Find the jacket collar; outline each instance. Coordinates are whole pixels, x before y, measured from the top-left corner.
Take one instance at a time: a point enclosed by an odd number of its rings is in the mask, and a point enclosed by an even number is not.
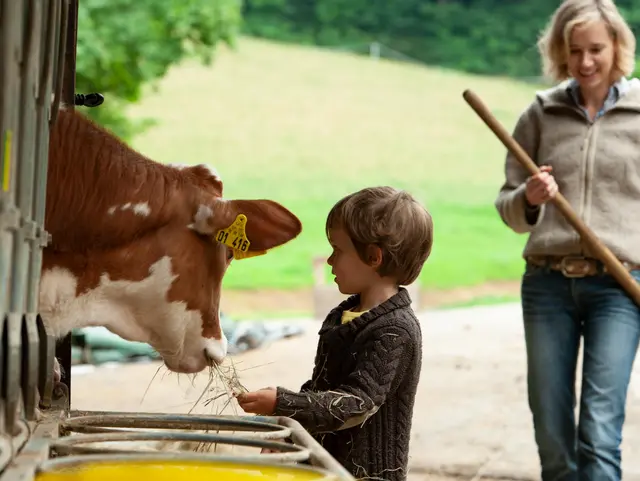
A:
[[[400,287],[398,293],[388,299],[360,316],[345,324],[341,323],[342,312],[357,306],[360,300],[360,295],[355,295],[351,296],[338,305],[338,306],[330,311],[319,332],[320,334],[328,330],[336,328],[354,331],[376,319],[389,313],[395,310],[405,308],[411,305],[411,298],[406,288]]]

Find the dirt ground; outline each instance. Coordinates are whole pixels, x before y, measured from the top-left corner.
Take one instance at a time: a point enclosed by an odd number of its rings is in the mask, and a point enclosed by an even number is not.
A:
[[[537,458],[526,397],[525,360],[520,312],[518,304],[426,312],[420,314],[424,338],[424,360],[414,418],[411,446],[410,479],[440,481],[456,479],[473,480],[539,480]],[[72,386],[72,409],[117,410],[187,413],[206,388],[209,375],[201,374],[194,379],[167,373],[163,367],[152,381],[160,363],[122,365],[88,369],[83,366],[74,368]],[[278,385],[296,388],[308,377],[311,371],[319,322],[305,321],[306,335],[273,343],[265,348],[234,357],[233,361],[243,384],[250,390]],[[623,446],[624,480],[640,480],[640,374],[636,368],[631,385]],[[220,413],[222,399],[206,408],[203,401],[214,394],[207,393],[193,411],[203,413]],[[242,413],[234,402],[223,413]]]

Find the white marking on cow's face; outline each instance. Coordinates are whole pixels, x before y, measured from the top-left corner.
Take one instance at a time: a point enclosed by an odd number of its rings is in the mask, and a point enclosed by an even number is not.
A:
[[[125,211],[130,210],[136,215],[144,217],[148,216],[151,212],[151,210],[148,202],[134,203],[129,202],[120,206],[113,206],[108,209],[108,214],[111,215],[115,214],[116,210]]]
[[[216,178],[220,181],[222,181],[222,179],[219,173],[215,167],[205,164],[203,164],[214,178]]]
[[[56,337],[62,337],[73,329],[88,326],[104,326],[112,332],[129,341],[148,343],[161,354],[168,368],[175,372],[194,373],[203,370],[209,363],[207,356],[220,363],[226,355],[227,341],[223,332],[220,340],[210,339],[202,337],[203,324],[201,313],[196,310],[188,310],[185,301],[167,302],[167,293],[177,276],[172,273],[170,257],[165,256],[151,266],[149,276],[140,281],[112,280],[104,273],[97,287],[76,297],[77,279],[69,269],[57,267],[43,271],[40,284],[40,311],[44,322]]]
[[[183,164],[168,163],[167,166],[178,170],[182,170],[182,169],[190,167],[189,165]]]
[[[192,223],[187,227],[198,232],[202,234],[208,235],[213,233],[212,223],[208,221],[213,217],[213,212],[211,208],[205,205],[199,205],[199,206]]]
[[[208,357],[213,360],[217,363],[221,363],[226,358],[228,346],[228,342],[224,333],[221,329],[222,335],[222,339],[218,340],[214,339],[205,339],[205,351]]]
[[[147,216],[149,215],[151,211],[148,202],[144,202],[140,203],[134,204],[132,209],[135,214],[138,215],[143,216]]]
[[[208,171],[210,175],[221,182],[222,182],[222,178],[216,168],[207,164],[198,164],[198,166],[203,167]],[[194,167],[194,165],[179,164],[173,163],[167,163],[166,166],[174,169],[181,170],[188,168]]]

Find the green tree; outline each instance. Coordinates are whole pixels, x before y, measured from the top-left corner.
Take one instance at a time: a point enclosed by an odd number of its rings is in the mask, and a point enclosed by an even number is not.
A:
[[[88,115],[127,141],[143,128],[147,122],[137,124],[126,118],[124,107],[140,98],[143,87],[162,78],[170,67],[189,57],[197,57],[207,64],[212,61],[216,46],[221,42],[233,46],[241,21],[241,0],[81,0],[79,4],[78,25],[76,92],[81,93],[99,92],[105,95],[105,101],[99,108],[84,109]]]
[[[278,40],[341,46],[378,41],[391,48],[426,64],[438,65],[479,74],[506,75],[517,77],[537,77],[541,75],[540,61],[536,45],[540,32],[561,0],[530,0],[516,1],[494,0],[244,0],[243,30],[248,34]],[[617,0],[617,4],[637,36],[640,32],[640,3],[634,0]]]

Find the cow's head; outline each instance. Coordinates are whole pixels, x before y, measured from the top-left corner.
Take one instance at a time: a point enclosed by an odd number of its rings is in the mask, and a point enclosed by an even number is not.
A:
[[[91,325],[103,326],[127,340],[149,343],[161,354],[169,369],[180,372],[199,372],[213,361],[221,362],[227,351],[218,313],[222,278],[232,259],[233,248],[216,240],[219,230],[230,227],[241,214],[246,221],[245,230],[250,243],[246,252],[268,251],[295,238],[301,231],[300,221],[282,205],[268,200],[222,200],[222,182],[216,173],[204,165],[178,168],[163,165],[145,157],[78,112],[62,110],[50,135],[45,226],[53,239],[44,251],[40,287],[40,309],[44,322],[56,336],[64,336],[73,329]]]
[[[252,254],[262,254],[295,238],[301,231],[301,223],[295,215],[278,203],[270,200],[230,200],[216,199],[205,205],[199,205],[193,215],[193,222],[188,225],[193,240],[187,244],[195,248],[190,252],[183,252],[176,266],[179,271],[167,298],[173,302],[188,299],[187,307],[192,309],[182,317],[184,326],[162,326],[163,331],[154,335],[166,348],[160,351],[169,370],[180,372],[199,372],[212,362],[221,363],[227,354],[227,341],[220,326],[219,309],[222,279],[231,262],[242,253],[243,262],[251,262]],[[237,242],[234,249],[232,238],[223,239],[220,233],[229,233],[229,228],[237,224],[239,219],[244,219],[243,227],[248,241],[246,250],[242,251],[242,242]]]

